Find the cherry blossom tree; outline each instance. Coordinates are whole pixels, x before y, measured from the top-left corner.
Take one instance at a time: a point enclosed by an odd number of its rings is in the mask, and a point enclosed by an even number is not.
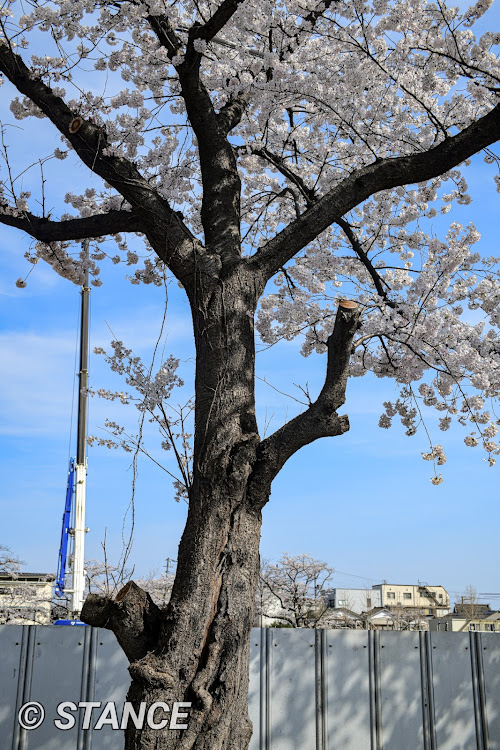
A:
[[[23,564],[13,553],[9,547],[0,544],[0,571],[13,576],[19,573]]]
[[[256,604],[256,613],[284,626],[317,628],[329,626],[329,612],[326,589],[334,570],[325,563],[315,559],[306,553],[294,556],[284,553],[277,563],[262,561]]]
[[[233,750],[247,748],[252,731],[247,711],[249,640],[258,575],[261,510],[269,500],[273,479],[296,450],[322,437],[343,435],[349,428],[348,417],[340,413],[348,378],[372,374],[393,379],[399,388],[399,398],[384,404],[381,427],[400,417],[410,436],[421,426],[422,407],[435,407],[445,432],[454,421],[465,427],[465,443],[483,450],[492,465],[498,452],[497,426],[490,402],[498,396],[500,377],[498,263],[472,249],[479,239],[477,228],[452,222],[446,235],[435,236],[431,219],[469,201],[465,167],[473,157],[499,163],[491,148],[500,136],[498,32],[475,37],[472,26],[487,10],[488,0],[461,12],[436,0],[284,0],[280,3],[233,0],[4,0],[1,9],[0,71],[13,97],[10,108],[14,118],[47,118],[60,138],[36,163],[41,168],[47,155],[63,161],[70,153],[102,180],[102,188],[66,193],[67,212],[57,216],[47,207],[45,178],[38,194],[30,195],[9,164],[7,133],[4,138],[5,172],[0,199],[0,221],[34,238],[27,262],[46,261],[58,273],[80,285],[87,267],[95,285],[100,283],[98,263],[108,259],[98,240],[112,236],[118,249],[109,262],[133,269],[132,283],[160,284],[168,274],[183,287],[191,308],[196,356],[193,456],[179,452],[181,488],[190,503],[170,602],[162,611],[138,585],[129,582],[114,598],[89,596],[82,615],[87,622],[112,629],[130,661],[130,701],[192,701],[188,730],[126,729],[126,749]],[[304,353],[325,352],[325,383],[299,414],[264,439],[258,433],[254,395],[255,328],[265,344],[301,336]],[[154,412],[169,447],[176,438],[166,399],[176,376],[174,358],[154,376],[116,341],[115,364],[137,389],[143,414]],[[435,464],[432,481],[440,484],[444,447],[432,443],[424,457]],[[93,244],[89,262],[75,250],[74,242],[89,237]],[[136,236],[141,238],[147,257],[139,262]]]

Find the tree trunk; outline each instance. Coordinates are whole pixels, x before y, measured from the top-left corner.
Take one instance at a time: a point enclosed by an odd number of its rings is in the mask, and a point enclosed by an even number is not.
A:
[[[174,701],[191,702],[186,730],[142,728],[139,732],[132,724],[126,731],[125,750],[188,750],[247,750],[252,731],[248,716],[249,642],[253,618],[254,596],[259,568],[260,511],[251,511],[241,499],[228,498],[219,487],[214,487],[212,494],[213,509],[189,521],[181,544],[180,557],[183,562],[178,570],[176,591],[160,626],[155,648],[130,665],[132,682],[127,698],[138,711],[141,703],[146,703],[148,707],[159,701],[167,703],[172,711]],[[155,714],[156,722],[165,717],[159,708]],[[186,566],[184,562],[187,556],[191,558]]]
[[[89,595],[81,615],[87,623],[112,629],[129,659],[132,683],[127,697],[139,717],[141,704],[148,710],[156,703],[167,704],[171,713],[176,702],[191,703],[185,729],[170,728],[165,706],[154,709],[153,722],[167,724],[162,729],[145,721],[141,730],[131,721],[127,723],[125,750],[247,750],[252,731],[248,715],[249,647],[259,569],[261,510],[269,498],[271,483],[287,459],[300,447],[322,436],[343,434],[348,428],[348,419],[337,415],[337,409],[344,401],[350,351],[359,313],[356,304],[342,300],[329,341],[326,380],[316,402],[265,440],[260,441],[255,414],[254,391],[255,374],[254,313],[260,292],[244,261],[224,269],[219,278],[202,273],[189,291],[197,353],[194,459],[186,526],[179,546],[176,576],[168,608],[160,611],[145,592],[131,582],[121,590],[114,601]]]
[[[132,683],[127,697],[138,714],[141,704],[166,703],[172,712],[174,701],[191,703],[185,730],[150,728],[145,721],[142,730],[127,722],[125,750],[247,750],[252,731],[248,715],[249,646],[260,563],[259,556],[261,509],[269,497],[270,483],[261,483],[249,493],[248,484],[256,459],[259,441],[254,404],[254,366],[255,352],[253,323],[257,292],[241,265],[222,280],[204,280],[191,297],[197,355],[194,461],[187,522],[178,551],[177,571],[170,602],[161,613],[139,587],[128,584],[113,602],[90,596],[81,615],[90,623],[111,628],[130,659]],[[156,724],[169,716],[159,707],[154,714]]]

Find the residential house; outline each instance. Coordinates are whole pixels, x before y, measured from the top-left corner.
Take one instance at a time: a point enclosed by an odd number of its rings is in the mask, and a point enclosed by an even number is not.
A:
[[[375,607],[379,607],[382,605],[381,598],[381,592],[372,588],[357,589],[339,588],[333,588],[328,593],[328,606],[334,608],[341,608],[345,607],[358,614],[368,611]]]
[[[9,573],[0,571],[0,624],[50,624],[51,620],[52,598],[52,589],[55,576],[50,574],[19,572]]]
[[[402,630],[421,631],[429,629],[429,618],[409,609],[399,608],[390,609],[383,607],[378,607],[364,614],[366,629],[375,630]]]
[[[447,592],[442,586],[422,584],[390,584],[385,582],[365,589],[357,589],[339,588],[331,589],[328,595],[328,605],[333,608],[346,607],[358,614],[382,607],[391,611],[403,608],[423,616],[444,616],[450,612],[450,600]]]
[[[433,619],[429,621],[429,629],[433,631],[464,632],[471,632],[469,631],[500,633],[500,612],[496,612],[491,610],[488,605],[475,605],[475,611],[471,612],[467,612],[465,608],[456,605],[454,612],[442,617]]]

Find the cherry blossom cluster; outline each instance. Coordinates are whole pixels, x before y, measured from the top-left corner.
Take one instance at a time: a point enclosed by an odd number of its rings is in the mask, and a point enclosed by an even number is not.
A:
[[[386,233],[383,247],[374,251],[373,225],[353,221],[362,249],[373,259],[372,270],[380,282],[378,292],[364,260],[339,232],[327,243],[338,247],[334,256],[318,241],[274,279],[278,289],[262,300],[256,326],[267,345],[303,334],[302,354],[326,351],[327,337],[331,333],[339,297],[355,296],[364,308],[351,362],[351,374],[359,377],[370,371],[380,377],[392,377],[400,388],[400,397],[394,402],[386,402],[378,425],[389,428],[398,414],[408,436],[414,435],[433,409],[439,413],[438,429],[447,431],[453,420],[472,430],[465,438],[465,444],[471,447],[481,444],[491,466],[500,452],[500,446],[495,442],[499,421],[494,412],[494,403],[500,393],[500,338],[498,330],[500,307],[500,290],[496,258],[483,259],[471,248],[480,238],[473,224],[465,228],[454,222],[443,242],[426,235],[421,231]],[[430,458],[437,459],[436,446],[431,442]],[[411,385],[420,382],[416,389]]]
[[[242,116],[229,133],[241,180],[241,251],[249,256],[355,171],[387,159],[424,152],[475,122],[500,102],[499,32],[474,35],[474,25],[491,3],[481,0],[465,11],[424,0],[263,1],[242,3],[213,40],[197,39],[194,46],[200,57],[200,84],[206,89],[216,113],[231,102],[242,102]],[[447,234],[436,236],[431,220],[471,201],[464,165],[420,184],[377,192],[319,235],[277,274],[257,314],[257,330],[266,345],[303,336],[302,354],[325,351],[340,296],[356,299],[364,310],[355,342],[350,374],[393,378],[399,388],[399,398],[386,405],[379,424],[387,428],[397,414],[409,436],[415,434],[430,409],[436,411],[439,429],[445,432],[455,420],[469,431],[464,441],[470,448],[481,444],[491,465],[500,451],[494,405],[500,390],[500,291],[497,259],[473,249],[481,237],[475,227],[452,223]],[[189,122],[179,73],[188,53],[189,29],[213,16],[220,4],[212,0],[182,0],[168,4],[162,0],[31,0],[29,6],[15,0],[3,4],[3,39],[31,65],[32,78],[48,84],[76,115],[95,124],[108,144],[104,155],[133,161],[149,186],[181,213],[193,236],[203,241],[201,206],[203,184],[197,143]],[[139,394],[137,406],[159,423],[166,447],[173,446],[173,422],[160,412],[177,380],[175,360],[169,360],[155,376],[118,341],[108,362]],[[116,234],[117,254],[109,256],[112,263],[126,266],[130,283],[164,284],[165,267],[151,251],[138,252]],[[121,195],[105,185],[65,196],[72,211],[61,219],[132,209]],[[28,260],[43,259],[65,277],[81,284],[87,260],[70,252],[68,243],[37,243]],[[43,202],[6,178],[0,197],[0,212],[20,218]],[[27,97],[15,96],[10,107],[17,120],[44,115]],[[164,26],[177,40],[176,55],[161,43],[150,21],[163,16]],[[100,283],[98,263],[109,257],[98,247],[87,262],[94,286]],[[188,487],[187,448],[181,428],[178,461]],[[64,160],[72,147],[65,135],[51,155]],[[429,458],[440,466],[444,456],[430,440]],[[484,160],[498,168],[499,158],[488,149]]]
[[[217,109],[236,96],[248,96],[249,103],[241,122],[231,134],[240,151],[240,168],[243,179],[243,213],[248,250],[257,247],[280,223],[294,218],[297,208],[304,208],[304,196],[282,191],[287,181],[264,162],[258,152],[265,146],[321,194],[353,169],[384,157],[405,154],[436,144],[457,128],[463,128],[498,102],[500,67],[495,51],[500,35],[492,32],[475,39],[471,26],[487,10],[488,2],[479,3],[465,12],[420,0],[385,0],[325,3],[301,3],[291,0],[281,3],[261,2],[258,8],[243,2],[220,34],[209,43],[197,39],[196,48],[202,56],[202,79]],[[29,48],[30,32],[47,32],[46,50],[31,57],[33,74],[50,84],[54,92],[66,98],[73,111],[105,128],[111,154],[132,158],[161,194],[183,209],[193,221],[199,212],[201,178],[196,157],[196,143],[190,133],[176,69],[184,57],[188,28],[210,16],[217,8],[216,2],[147,2],[33,1],[30,13],[14,0],[4,6],[8,9],[5,31],[15,45]],[[182,45],[178,55],[172,60],[146,20],[155,13],[166,14]],[[11,108],[16,118],[42,115],[37,107],[26,98],[15,97]],[[93,86],[85,85],[81,72],[88,76],[93,68]],[[467,199],[455,191],[449,195],[458,200]]]

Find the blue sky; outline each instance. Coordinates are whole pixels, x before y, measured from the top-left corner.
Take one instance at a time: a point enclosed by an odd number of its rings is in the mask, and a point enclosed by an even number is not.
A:
[[[294,554],[306,552],[336,568],[333,584],[366,587],[385,579],[392,582],[441,584],[457,595],[470,583],[480,592],[500,592],[497,566],[493,564],[500,525],[499,465],[490,469],[478,449],[467,448],[462,441],[467,432],[455,428],[447,433],[432,432],[436,442],[442,442],[448,457],[440,487],[431,485],[432,466],[419,455],[429,448],[423,431],[408,439],[399,423],[387,432],[377,427],[382,402],[395,395],[393,382],[367,377],[349,381],[345,409],[352,428],[347,435],[316,442],[292,458],[274,483],[271,501],[264,510],[261,556],[276,559],[285,551]],[[69,454],[74,455],[76,427],[76,340],[80,300],[79,289],[40,262],[31,273],[26,290],[16,288],[15,281],[31,269],[23,257],[31,242],[22,233],[0,226],[0,414],[0,455],[2,480],[0,494],[0,544],[7,544],[26,564],[26,569],[48,572],[56,569]],[[91,293],[91,346],[109,347],[110,330],[147,362],[161,329],[165,298],[163,289],[130,285],[121,269],[102,263],[104,285]],[[168,476],[145,457],[140,458],[135,501],[135,535],[131,559],[140,575],[163,568],[167,557],[174,558],[186,515],[186,504],[173,502],[174,493]],[[106,532],[110,562],[120,557],[122,522],[131,498],[131,455],[99,448],[89,448],[86,557],[102,558],[101,543]],[[483,236],[478,249],[486,255],[498,255],[498,199],[490,168],[477,156],[466,173],[474,203],[456,209],[446,218],[464,223],[473,220]],[[305,360],[299,353],[299,341],[278,345],[258,355],[258,373],[280,390],[300,396],[293,384],[309,382],[312,394],[323,384],[325,360],[315,354]],[[169,287],[166,352],[181,358],[186,384],[178,399],[189,397],[193,351],[188,309],[181,292],[174,283]],[[293,414],[296,404],[259,380],[257,390],[260,425],[271,417],[271,431]],[[66,191],[99,184],[70,156],[54,174],[49,196],[57,206]],[[48,122],[24,120],[10,138],[11,144],[34,158],[51,132]],[[107,417],[134,427],[135,409],[92,398],[89,411],[89,432],[98,435]],[[124,388],[99,357],[91,355],[90,386]],[[172,470],[171,456],[160,451],[152,429],[147,428],[148,446]],[[500,16],[497,6],[491,16],[490,27]],[[1,92],[4,104],[9,92],[6,85]],[[490,601],[499,609],[500,599]]]

